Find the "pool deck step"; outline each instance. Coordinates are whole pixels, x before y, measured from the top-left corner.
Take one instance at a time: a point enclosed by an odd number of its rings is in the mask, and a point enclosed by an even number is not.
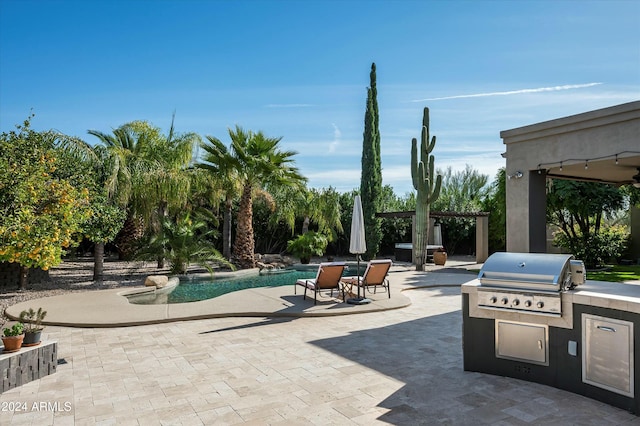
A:
[[[314,306],[313,297],[304,298],[300,291],[294,294],[294,284],[276,287],[245,289],[210,299],[196,302],[173,304],[141,305],[130,303],[124,295],[138,289],[113,289],[60,295],[21,303],[8,307],[7,314],[13,318],[17,318],[22,310],[35,306],[41,307],[48,312],[45,324],[50,325],[81,327],[109,327],[128,326],[185,320],[237,316],[259,317],[270,316],[329,316],[378,311],[401,308],[410,305],[410,299],[401,293],[398,287],[391,287],[392,294],[390,299],[384,291],[366,296],[373,301],[367,305],[353,305],[342,302],[340,296],[330,297],[324,293],[318,299],[318,303]]]

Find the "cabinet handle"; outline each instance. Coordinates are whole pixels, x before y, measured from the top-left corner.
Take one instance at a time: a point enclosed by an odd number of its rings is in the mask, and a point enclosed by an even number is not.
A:
[[[596,327],[598,328],[598,329],[609,332],[616,332],[616,329],[612,328],[613,327],[601,326],[600,325]]]
[[[538,347],[541,351],[543,348],[542,341],[540,340],[538,340]]]

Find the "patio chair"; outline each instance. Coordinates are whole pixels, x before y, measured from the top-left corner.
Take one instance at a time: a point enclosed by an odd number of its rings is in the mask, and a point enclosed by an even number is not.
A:
[[[345,299],[344,289],[341,287],[340,282],[345,266],[345,262],[326,262],[319,265],[317,274],[314,279],[298,279],[294,285],[294,294],[297,294],[296,291],[298,285],[305,287],[304,299],[306,299],[307,290],[312,290],[314,293],[314,305],[316,305],[318,293],[322,290],[331,290],[331,297],[333,297],[333,290],[343,291],[343,302]]]
[[[344,286],[349,286],[349,290],[342,289],[352,294],[353,294],[353,286],[357,285],[371,292],[371,287],[373,287],[373,293],[376,293],[378,286],[384,289],[388,294],[389,299],[390,297],[390,286],[387,276],[393,261],[389,259],[381,259],[379,260],[371,260],[368,264],[363,276],[353,276],[345,277],[341,280]]]

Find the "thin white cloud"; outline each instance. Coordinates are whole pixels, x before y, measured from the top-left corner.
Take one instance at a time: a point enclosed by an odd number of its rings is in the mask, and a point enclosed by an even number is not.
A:
[[[455,99],[470,98],[514,95],[534,93],[549,92],[568,90],[591,87],[603,84],[599,82],[592,83],[546,87],[530,89],[523,89],[510,91],[496,92],[483,93],[442,97],[413,100],[410,102],[418,102],[431,101]]]
[[[359,180],[361,176],[361,171],[359,167],[358,168],[342,169],[328,169],[321,171],[308,172],[304,175],[311,180],[321,180],[336,181],[353,180],[357,179],[359,185]]]
[[[329,144],[329,153],[333,153],[337,150],[336,149],[340,143],[341,136],[341,132],[340,130],[335,123],[331,123],[333,127],[334,131],[334,133],[333,131],[334,137],[333,141]]]
[[[314,171],[306,172],[302,169],[304,175],[309,179],[308,186],[314,188],[326,188],[330,186],[334,188],[339,192],[347,192],[359,188],[360,182],[360,167],[356,168],[347,168],[326,169],[322,171]]]
[[[332,123],[332,125],[334,129],[334,139],[340,139],[342,134],[342,133],[335,123]]]
[[[264,106],[267,108],[301,108],[312,107],[315,105],[311,104],[268,104]]]

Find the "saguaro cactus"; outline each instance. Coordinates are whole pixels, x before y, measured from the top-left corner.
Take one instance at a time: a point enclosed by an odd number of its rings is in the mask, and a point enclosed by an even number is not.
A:
[[[429,222],[430,206],[439,196],[442,180],[442,176],[438,174],[434,181],[434,156],[430,155],[436,143],[436,138],[434,135],[430,141],[429,126],[429,109],[424,107],[419,157],[416,137],[412,139],[411,158],[411,172],[414,189],[417,191],[416,204],[416,214],[415,233],[413,243],[413,259],[417,271],[423,271],[427,258],[427,251],[429,227]]]

